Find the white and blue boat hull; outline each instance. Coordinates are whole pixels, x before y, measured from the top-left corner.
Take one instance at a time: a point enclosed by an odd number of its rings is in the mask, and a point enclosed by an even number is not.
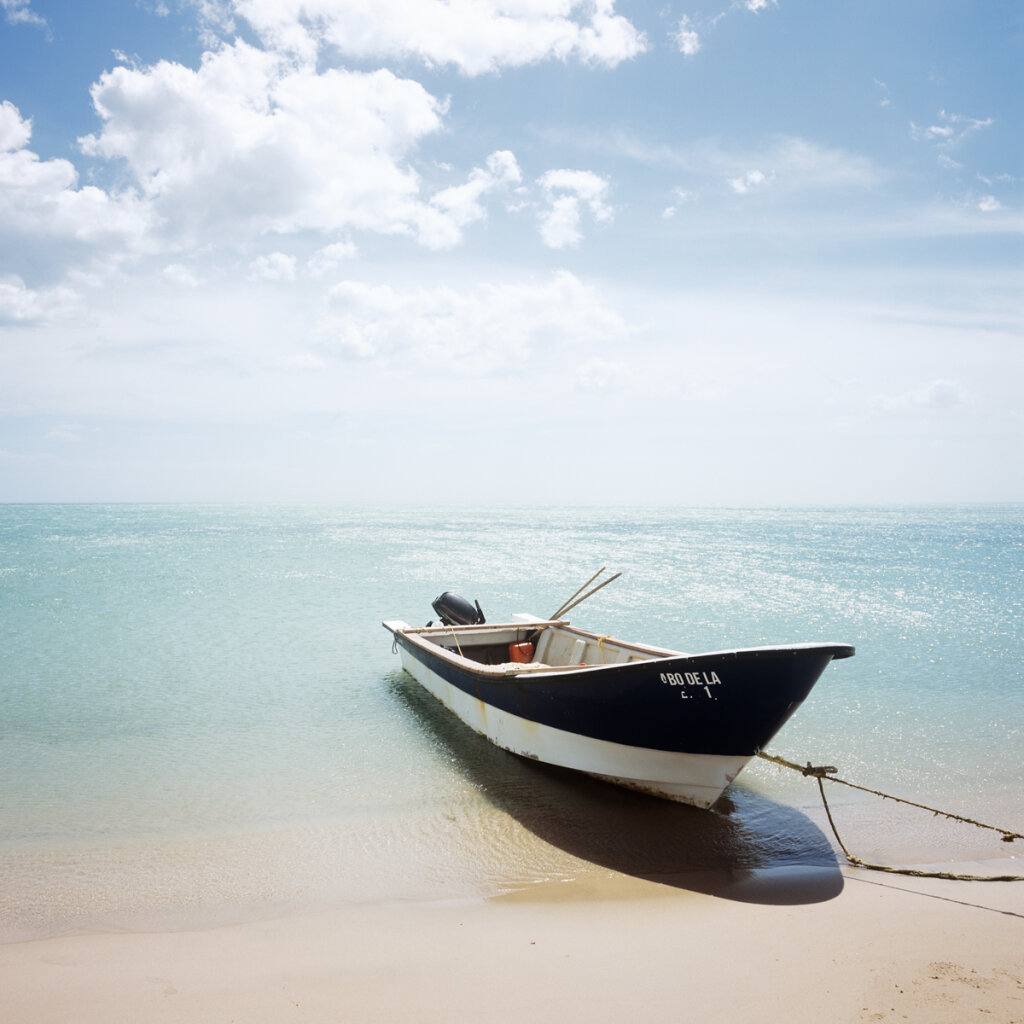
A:
[[[616,784],[702,808],[711,807],[740,772],[792,715],[831,660],[851,656],[854,648],[841,644],[809,644],[687,655],[630,645],[573,630],[594,648],[637,651],[639,655],[623,663],[554,667],[539,665],[479,665],[460,651],[474,639],[470,628],[453,631],[449,645],[438,643],[438,630],[414,629],[401,622],[387,622],[405,670],[460,720],[498,746],[519,755],[583,772]],[[526,627],[507,625],[501,639],[513,638]]]

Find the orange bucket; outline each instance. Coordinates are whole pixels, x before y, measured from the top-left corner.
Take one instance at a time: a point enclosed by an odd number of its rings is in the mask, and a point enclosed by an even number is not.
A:
[[[511,661],[517,663],[527,663],[531,662],[534,654],[534,644],[527,642],[513,643],[509,645],[509,656]]]

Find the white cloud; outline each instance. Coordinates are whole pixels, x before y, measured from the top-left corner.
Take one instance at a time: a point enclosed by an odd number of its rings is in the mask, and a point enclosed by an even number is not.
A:
[[[0,7],[4,12],[6,21],[11,25],[26,24],[46,29],[48,24],[45,18],[31,10],[29,0],[0,0]]]
[[[173,244],[240,241],[264,233],[364,231],[413,236],[430,248],[447,248],[461,241],[463,228],[487,216],[482,201],[489,194],[521,181],[521,173],[512,153],[497,150],[461,184],[441,190],[426,202],[421,196],[421,178],[407,161],[412,150],[424,137],[439,130],[446,107],[418,84],[383,70],[368,73],[328,70],[322,74],[240,42],[205,54],[197,71],[164,60],[149,68],[119,67],[105,74],[93,88],[94,105],[105,123],[101,133],[80,140],[87,155],[126,160],[147,199],[174,233]],[[314,275],[326,272],[325,255],[311,269]]]
[[[701,50],[703,43],[702,37],[712,32],[725,19],[733,14],[744,11],[758,14],[767,8],[777,6],[777,0],[733,0],[725,9],[716,14],[695,19],[685,14],[681,19],[677,30],[669,34],[683,56],[692,57]]]
[[[70,317],[78,307],[78,296],[73,290],[63,287],[39,290],[30,289],[18,275],[0,276],[0,325],[36,325]]]
[[[682,206],[695,202],[698,198],[697,194],[691,191],[677,187],[672,190],[672,203],[663,210],[662,216],[667,219],[674,217]]]
[[[200,38],[203,45],[211,49],[217,48],[223,39],[236,36],[238,32],[238,27],[234,19],[233,8],[233,0],[183,0],[196,10],[200,29]]]
[[[678,29],[673,38],[677,42],[680,52],[687,56],[693,56],[697,54],[701,47],[700,37],[689,17],[684,15],[680,21]]]
[[[924,126],[911,122],[911,137],[920,142],[929,143],[936,152],[938,165],[951,172],[962,172],[965,164],[952,157],[951,153],[960,148],[969,137],[994,125],[996,120],[991,117],[980,119],[943,111],[939,112],[936,123]],[[1002,204],[994,194],[987,194],[979,200],[969,195],[963,200],[984,213],[991,213],[1002,209]],[[979,174],[979,178],[990,188],[994,183]]]
[[[0,247],[11,259],[24,244],[49,244],[52,261],[56,265],[69,261],[71,254],[61,247],[72,241],[95,247],[111,246],[117,248],[140,243],[150,222],[149,213],[134,192],[108,193],[94,186],[77,187],[78,177],[74,166],[65,159],[40,160],[37,154],[26,148],[31,138],[32,122],[22,117],[14,105],[6,101],[0,104]],[[6,262],[0,254],[0,268]]]
[[[22,279],[14,275],[10,275],[0,279],[0,324],[7,323],[23,323],[32,321],[38,318],[38,302],[36,294],[27,288]]]
[[[393,363],[412,361],[420,365],[463,374],[484,374],[520,364],[531,354],[556,345],[590,343],[623,337],[628,331],[624,320],[598,293],[567,272],[561,272],[541,284],[481,284],[466,292],[447,287],[401,289],[351,280],[340,283],[331,291],[332,313],[322,321],[318,329],[324,350],[349,359],[372,359]]]
[[[417,59],[429,65],[450,65],[471,76],[550,59],[575,60],[612,67],[645,51],[645,37],[625,18],[614,13],[614,0],[464,0],[458,4],[437,0],[303,0],[234,0],[233,9],[253,27],[267,46],[291,54],[312,65],[323,46],[357,59]]]
[[[959,382],[946,380],[935,380],[899,395],[887,396],[878,395],[874,398],[872,404],[877,411],[892,413],[919,410],[934,411],[950,409],[965,404],[969,399],[968,394]]]
[[[120,67],[104,74],[92,90],[94,104],[105,125],[100,133],[81,140],[86,154],[126,161],[146,195],[174,229],[186,237],[212,234],[357,229],[396,234],[413,234],[422,213],[417,173],[404,162],[412,146],[440,127],[444,106],[418,84],[383,70],[367,73],[329,70],[320,75],[240,42],[205,54],[198,71],[165,61],[144,69]]]
[[[746,194],[753,190],[762,187],[768,179],[764,173],[756,169],[744,173],[734,178],[729,179],[729,186],[738,194]]]
[[[912,137],[919,141],[931,142],[942,148],[951,148],[957,145],[966,137],[994,124],[994,118],[977,119],[958,114],[950,114],[943,110],[939,112],[937,122],[931,125],[921,126],[913,122],[910,123]]]
[[[21,118],[20,113],[16,107],[8,101],[4,101],[0,106],[0,152],[6,153],[20,149],[28,144],[31,138],[32,126],[30,120]]]
[[[552,198],[548,207],[541,220],[541,235],[545,244],[551,248],[560,248],[577,245],[582,237],[579,227],[580,215],[579,202],[576,197],[564,195]]]
[[[607,180],[590,171],[560,169],[547,172],[537,180],[542,189],[547,205],[541,214],[541,234],[545,244],[552,248],[561,248],[578,244],[582,238],[580,225],[583,209],[587,209],[597,222],[607,222],[613,218],[613,210],[604,202],[609,188]]]
[[[321,278],[331,272],[342,263],[355,258],[358,252],[357,248],[353,243],[346,241],[331,244],[315,252],[308,262],[307,267],[308,273],[315,278]]]
[[[471,223],[482,220],[487,216],[481,201],[486,194],[506,186],[517,184],[523,179],[514,155],[507,151],[497,151],[488,157],[485,168],[474,168],[465,184],[444,189],[433,196],[420,219],[419,239],[430,248],[447,248],[459,242],[462,236],[461,229]]]
[[[296,261],[295,257],[279,252],[275,252],[257,258],[250,263],[247,276],[253,281],[273,281],[290,282],[296,279]]]

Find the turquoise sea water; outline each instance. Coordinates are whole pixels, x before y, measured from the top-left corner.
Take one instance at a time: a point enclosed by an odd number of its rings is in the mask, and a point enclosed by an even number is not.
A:
[[[851,641],[858,656],[832,665],[771,749],[793,760],[837,765],[843,778],[1024,831],[1024,506],[790,510],[99,506],[0,506],[0,939],[90,928],[177,926],[353,901],[479,897],[616,870],[651,877],[709,869],[823,863],[832,856],[813,782],[758,762],[714,813],[692,811],[516,759],[459,726],[401,672],[381,619],[429,620],[431,599],[448,588],[480,601],[490,619],[521,610],[548,615],[602,564],[624,575],[571,614],[585,628],[689,651],[811,640]],[[864,857],[926,863],[1024,856],[1019,846],[831,787],[847,845]]]

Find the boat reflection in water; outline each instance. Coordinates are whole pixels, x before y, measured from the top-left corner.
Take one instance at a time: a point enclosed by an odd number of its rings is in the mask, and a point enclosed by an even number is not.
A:
[[[609,870],[639,880],[741,902],[788,905],[822,902],[841,893],[844,879],[828,839],[803,812],[739,785],[732,786],[709,812],[604,784],[578,772],[510,755],[467,730],[403,673],[396,673],[387,680],[394,698],[410,713],[440,757],[510,822],[507,827],[486,817],[470,822],[449,823],[453,843],[475,842],[480,849],[499,842],[501,853],[489,852],[491,891],[511,900],[587,895],[591,877],[599,886]]]

